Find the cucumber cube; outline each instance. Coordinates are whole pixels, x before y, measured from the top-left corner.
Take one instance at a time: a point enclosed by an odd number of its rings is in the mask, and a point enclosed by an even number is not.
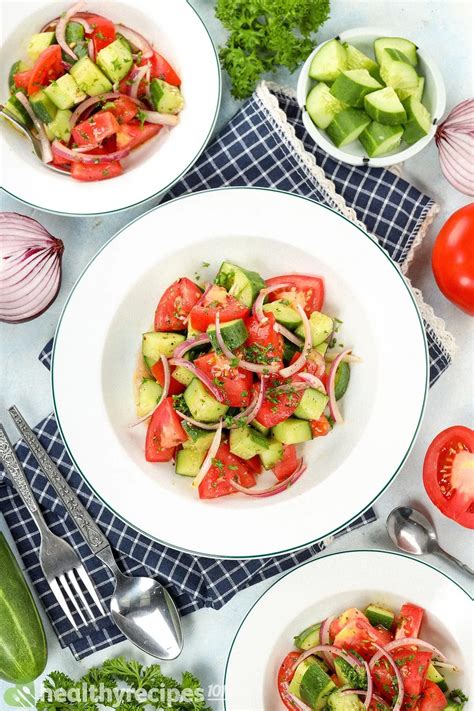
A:
[[[376,78],[379,70],[379,68],[376,62],[354,46],[348,43],[342,43],[346,51],[347,65],[347,69],[351,70],[354,69],[365,69]]]
[[[191,381],[184,393],[184,399],[190,411],[193,418],[204,423],[211,422],[216,422],[227,413],[228,406],[221,403],[212,397],[200,380],[196,378]]]
[[[102,71],[93,63],[89,57],[84,56],[71,67],[69,71],[79,87],[83,91],[89,96],[96,96],[102,93],[108,92],[112,90],[112,84]]]
[[[317,420],[321,417],[328,402],[328,396],[314,388],[309,388],[304,391],[304,393],[294,413],[295,417],[305,420]]]
[[[374,121],[360,134],[359,138],[369,157],[375,157],[388,154],[394,151],[399,147],[403,134],[403,126],[389,126]]]
[[[408,116],[408,121],[405,126],[405,130],[402,138],[410,145],[427,135],[431,127],[431,115],[424,105],[414,96],[409,96],[403,103]]]
[[[206,451],[201,451],[189,449],[180,449],[176,456],[176,473],[183,476],[195,477],[198,473],[204,460],[206,455]]]
[[[366,113],[362,110],[349,107],[336,115],[332,122],[327,126],[327,134],[334,144],[338,147],[342,147],[357,139],[362,132],[370,123],[370,119]]]
[[[73,77],[69,74],[65,74],[53,82],[44,90],[46,94],[59,109],[69,109],[75,105],[81,103],[86,97],[86,95],[78,86]]]
[[[152,413],[161,396],[162,390],[162,386],[156,381],[150,378],[144,378],[139,388],[137,414],[140,418]]]
[[[240,347],[247,339],[249,334],[244,322],[242,319],[234,319],[234,320],[226,322],[221,325],[221,335],[224,342],[231,351],[233,351]],[[215,350],[220,352],[220,348],[216,336],[216,329],[214,324],[211,324],[207,330],[212,346]]]
[[[275,439],[271,438],[268,442],[268,448],[259,453],[260,458],[263,466],[266,470],[270,469],[275,466],[278,462],[282,460],[283,456],[283,444]]]
[[[366,96],[364,100],[365,111],[373,120],[386,125],[398,125],[407,121],[407,115],[405,109],[397,95],[393,87],[385,87]]]
[[[273,313],[277,322],[289,329],[293,330],[301,324],[301,318],[298,312],[284,300],[277,300],[263,306],[264,313]]]
[[[313,87],[306,97],[306,110],[308,114],[317,127],[325,130],[329,124],[337,113],[348,106],[331,94],[330,89],[325,83],[321,82]]]
[[[347,68],[347,63],[346,50],[338,40],[334,39],[328,42],[320,48],[313,58],[309,71],[309,76],[318,81],[326,81],[330,82],[335,80],[339,74]]]
[[[309,320],[312,339],[312,346],[315,347],[319,345],[326,340],[333,330],[333,321],[330,317],[323,313],[315,311],[311,315]],[[296,329],[296,335],[297,335],[304,339],[304,329],[302,325]]]
[[[150,369],[158,360],[162,354],[168,358],[172,358],[175,348],[186,339],[183,335],[176,333],[152,332],[143,333],[142,340],[142,353],[145,362]]]
[[[52,141],[56,138],[66,143],[69,141],[71,134],[71,120],[72,112],[69,110],[63,110],[59,109],[53,121],[46,125],[45,129],[49,140]]]
[[[55,32],[41,32],[43,33],[38,33],[31,36],[27,49],[27,53],[29,58],[34,62],[38,59],[40,55],[45,49],[51,45],[53,41],[55,36]]]
[[[409,89],[413,90],[417,88],[419,78],[414,68],[409,64],[404,61],[391,61],[381,66],[380,73],[381,77],[387,86],[391,86],[395,89],[399,90],[400,89],[405,90]]]
[[[12,94],[6,103],[4,107],[5,111],[10,114],[15,118],[26,126],[26,127],[31,129],[33,126],[33,121],[24,107],[14,94]]]
[[[416,98],[420,101],[422,101],[423,93],[424,92],[425,78],[423,77],[418,77],[418,82],[416,88],[400,89],[396,89],[396,93],[402,102],[404,100],[410,96],[414,96]]]
[[[366,69],[356,69],[342,72],[334,82],[330,90],[331,94],[341,101],[350,106],[357,107],[363,107],[364,103],[364,96],[369,93],[383,87],[377,80],[372,77]]]
[[[272,428],[272,433],[275,439],[284,444],[296,444],[307,441],[312,439],[312,433],[310,425],[308,421],[294,418],[288,418],[288,419],[280,423]]]
[[[97,64],[107,77],[114,83],[119,81],[127,75],[133,63],[133,56],[130,46],[126,40],[120,37],[99,51],[97,55]]]
[[[179,87],[170,84],[161,79],[154,78],[151,82],[150,87],[150,95],[156,111],[163,113],[178,114],[184,107],[184,100]]]
[[[252,459],[255,455],[260,454],[269,448],[269,442],[265,436],[251,427],[247,426],[231,430],[229,439],[230,451],[237,456],[245,460]]]
[[[50,123],[55,117],[58,109],[49,98],[43,90],[40,90],[29,97],[30,104],[37,117],[44,123]]]
[[[215,279],[216,284],[225,288],[229,293],[246,306],[250,308],[261,289],[265,288],[265,283],[261,276],[255,271],[250,271],[229,262],[223,262]]]

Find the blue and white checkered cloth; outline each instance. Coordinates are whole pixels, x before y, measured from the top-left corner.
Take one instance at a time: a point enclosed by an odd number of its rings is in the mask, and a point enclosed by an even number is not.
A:
[[[304,130],[300,113],[293,98],[284,93],[272,94],[266,85],[262,85],[203,154],[193,169],[171,190],[170,197],[190,191],[225,185],[254,185],[292,191],[315,199],[343,212],[365,224],[399,265],[403,265],[418,234],[433,207],[432,200],[392,173],[384,170],[348,167],[335,162],[316,148]],[[165,584],[183,615],[205,606],[219,609],[239,590],[288,570],[308,560],[325,548],[327,541],[318,542],[300,551],[266,559],[218,560],[195,556],[156,543],[125,523],[98,500],[73,466],[60,437],[54,415],[50,414],[34,429],[43,445],[107,537],[124,572],[133,575],[152,575]],[[93,629],[80,626],[78,634],[73,631],[51,592],[38,563],[39,534],[26,509],[7,478],[0,471],[0,506],[31,580],[56,632],[61,645],[69,648],[77,659],[124,640],[109,615],[101,618]],[[82,559],[107,610],[114,583],[109,572],[93,555],[63,508],[24,442],[20,440],[15,448],[51,530],[71,543]],[[426,324],[430,350],[432,384],[451,362],[434,325]],[[341,533],[348,531],[375,520],[374,510],[369,509]],[[40,360],[50,368],[52,340],[40,355]],[[327,183],[320,167],[334,183],[335,190]]]

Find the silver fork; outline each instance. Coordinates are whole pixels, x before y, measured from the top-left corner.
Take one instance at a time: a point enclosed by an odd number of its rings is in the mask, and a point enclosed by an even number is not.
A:
[[[49,163],[43,163],[42,158],[41,141],[25,126],[11,114],[5,108],[1,103],[0,106],[0,115],[6,119],[28,138],[32,145],[35,155],[42,161],[44,166],[49,169],[63,174],[67,172]]]
[[[46,579],[57,601],[73,628],[77,631],[78,627],[74,618],[75,612],[86,626],[105,613],[94,586],[79,557],[72,547],[65,541],[50,531],[40,510],[23,469],[8,438],[3,426],[0,422],[0,459],[24,503],[36,524],[40,533],[41,541],[39,553],[40,564]],[[95,615],[86,597],[87,592],[101,614]],[[86,595],[81,587],[81,580],[84,586]],[[82,610],[78,600],[82,603]]]

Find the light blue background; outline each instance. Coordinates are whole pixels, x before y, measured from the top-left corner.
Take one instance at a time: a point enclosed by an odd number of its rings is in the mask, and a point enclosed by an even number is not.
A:
[[[392,548],[385,533],[384,522],[387,514],[394,506],[415,501],[433,518],[443,545],[452,553],[473,566],[472,540],[468,531],[442,517],[429,502],[421,482],[422,461],[427,447],[438,431],[455,424],[472,425],[472,388],[473,338],[472,319],[458,310],[440,294],[433,279],[430,264],[431,247],[438,230],[450,214],[470,201],[446,182],[440,171],[436,148],[434,143],[403,167],[406,177],[433,197],[442,209],[423,245],[419,249],[409,275],[456,338],[458,351],[453,365],[430,392],[427,409],[417,442],[401,473],[376,504],[379,521],[339,540],[328,552],[357,548]],[[5,409],[13,403],[17,404],[31,423],[35,423],[52,410],[49,375],[36,357],[54,332],[64,302],[80,272],[96,252],[118,229],[157,203],[154,199],[147,204],[115,215],[86,218],[57,217],[33,210],[2,192],[2,210],[16,211],[38,219],[65,244],[62,289],[54,305],[34,322],[12,326],[0,324],[1,374],[0,416],[12,438],[17,438]],[[348,28],[371,25],[387,29],[387,33],[413,38],[436,58],[446,83],[448,109],[472,95],[472,9],[469,2],[421,0],[399,2],[395,0],[331,0],[331,18],[317,36],[322,41]],[[273,580],[259,584],[240,593],[220,611],[202,610],[184,618],[185,650],[178,660],[163,665],[165,672],[174,674],[189,668],[201,678],[204,688],[222,683],[227,654],[241,619]],[[77,663],[68,651],[60,649],[47,619],[43,615],[49,643],[49,659],[46,671],[60,669],[77,676],[107,657],[123,654],[142,660],[146,657],[127,642]],[[214,3],[209,0],[192,0],[218,45],[225,34],[213,14]],[[238,103],[230,97],[228,80],[224,74],[223,98],[217,129],[221,127],[237,109]],[[472,579],[443,561],[427,555],[427,561],[436,565],[472,592]],[[400,341],[401,368],[410,368],[409,344]],[[296,76],[283,71],[276,76],[281,83],[296,86]],[[8,685],[0,681],[0,696]],[[2,519],[0,527],[10,536]],[[214,707],[223,708],[218,700]]]

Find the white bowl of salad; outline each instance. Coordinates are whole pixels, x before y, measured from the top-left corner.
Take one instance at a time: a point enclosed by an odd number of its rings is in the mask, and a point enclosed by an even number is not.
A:
[[[52,372],[55,407],[64,440],[79,469],[107,504],[133,525],[171,546],[217,557],[251,557],[295,549],[331,534],[366,508],[400,469],[415,438],[424,408],[427,383],[427,358],[422,322],[404,279],[373,240],[339,215],[311,201],[287,193],[247,188],[229,188],[187,195],[159,206],[124,229],[95,257],[75,287],[63,313],[56,336]],[[400,331],[410,346],[410,369],[400,369]],[[87,373],[87,377],[72,378],[70,373]]]
[[[5,119],[1,125],[2,185],[12,195],[36,207],[54,212],[72,214],[94,214],[112,212],[130,207],[166,190],[191,166],[207,143],[216,120],[220,98],[220,74],[216,52],[206,28],[189,3],[178,0],[158,3],[29,3],[27,13],[23,4],[7,3],[4,15],[4,42],[1,52],[2,75],[0,89],[4,111],[34,133],[40,141],[40,159],[35,156],[28,141]]]
[[[225,708],[229,711],[256,708],[272,711],[306,711],[313,709],[321,711],[467,711],[471,708],[473,688],[472,680],[473,656],[470,621],[472,603],[469,594],[443,573],[420,561],[396,553],[369,550],[338,553],[320,558],[287,574],[266,591],[250,611],[238,631],[230,650],[225,677]]]
[[[354,165],[388,166],[409,159],[421,151],[433,138],[438,124],[445,110],[446,96],[443,78],[433,59],[411,39],[396,37],[386,30],[370,27],[363,27],[345,31],[316,47],[305,62],[299,76],[297,91],[298,102],[303,114],[303,122],[309,134],[322,149],[337,160]]]

